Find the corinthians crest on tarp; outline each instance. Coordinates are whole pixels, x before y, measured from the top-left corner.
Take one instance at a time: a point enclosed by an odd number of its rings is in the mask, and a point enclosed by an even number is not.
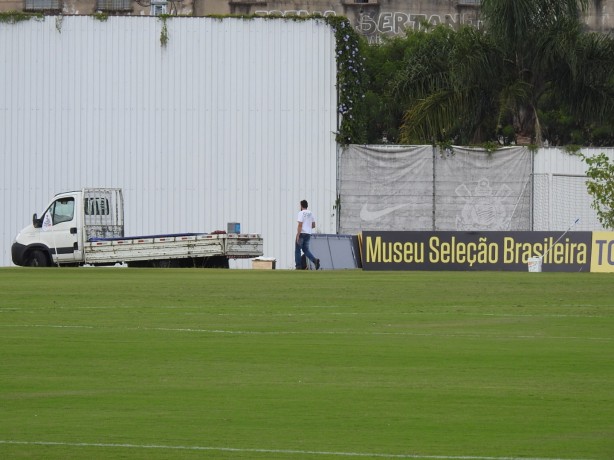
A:
[[[465,200],[465,203],[456,219],[456,230],[473,230],[477,228],[488,230],[507,230],[510,226],[511,215],[507,211],[505,202],[513,192],[507,184],[503,184],[497,189],[491,188],[488,178],[481,178],[475,187],[469,188],[467,184],[462,184],[455,189],[457,195]]]

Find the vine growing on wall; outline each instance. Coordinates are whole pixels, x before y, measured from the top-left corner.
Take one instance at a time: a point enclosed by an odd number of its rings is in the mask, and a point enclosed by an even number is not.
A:
[[[61,33],[63,22],[64,16],[62,15],[57,15],[55,19],[55,26],[58,33]]]
[[[160,15],[159,18],[162,23],[162,27],[160,37],[160,42],[162,47],[164,47],[167,45],[169,38],[167,24],[167,19],[171,16],[167,15]]]
[[[336,40],[337,83],[338,99],[337,111],[341,118],[337,135],[337,142],[343,145],[354,143],[364,143],[366,139],[366,119],[365,102],[366,84],[365,59],[361,52],[361,38],[346,17],[330,16],[325,18],[326,22],[331,26],[335,34]]]

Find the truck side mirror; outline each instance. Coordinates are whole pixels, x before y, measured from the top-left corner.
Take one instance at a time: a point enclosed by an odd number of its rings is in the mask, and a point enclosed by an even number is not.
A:
[[[37,218],[37,213],[35,213],[33,214],[32,223],[34,228],[41,228],[42,224],[41,220]]]

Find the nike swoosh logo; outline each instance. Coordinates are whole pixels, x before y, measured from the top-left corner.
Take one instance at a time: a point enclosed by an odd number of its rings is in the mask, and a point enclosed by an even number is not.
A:
[[[377,211],[368,211],[368,203],[365,203],[362,208],[360,212],[360,218],[365,221],[372,221],[378,219],[403,207],[408,206],[408,203],[385,208],[381,210]]]

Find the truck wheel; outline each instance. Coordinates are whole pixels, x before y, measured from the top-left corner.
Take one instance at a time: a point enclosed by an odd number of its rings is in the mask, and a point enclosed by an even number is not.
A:
[[[31,254],[28,260],[27,266],[34,267],[45,267],[49,266],[47,258],[43,252],[39,250],[34,250]]]

